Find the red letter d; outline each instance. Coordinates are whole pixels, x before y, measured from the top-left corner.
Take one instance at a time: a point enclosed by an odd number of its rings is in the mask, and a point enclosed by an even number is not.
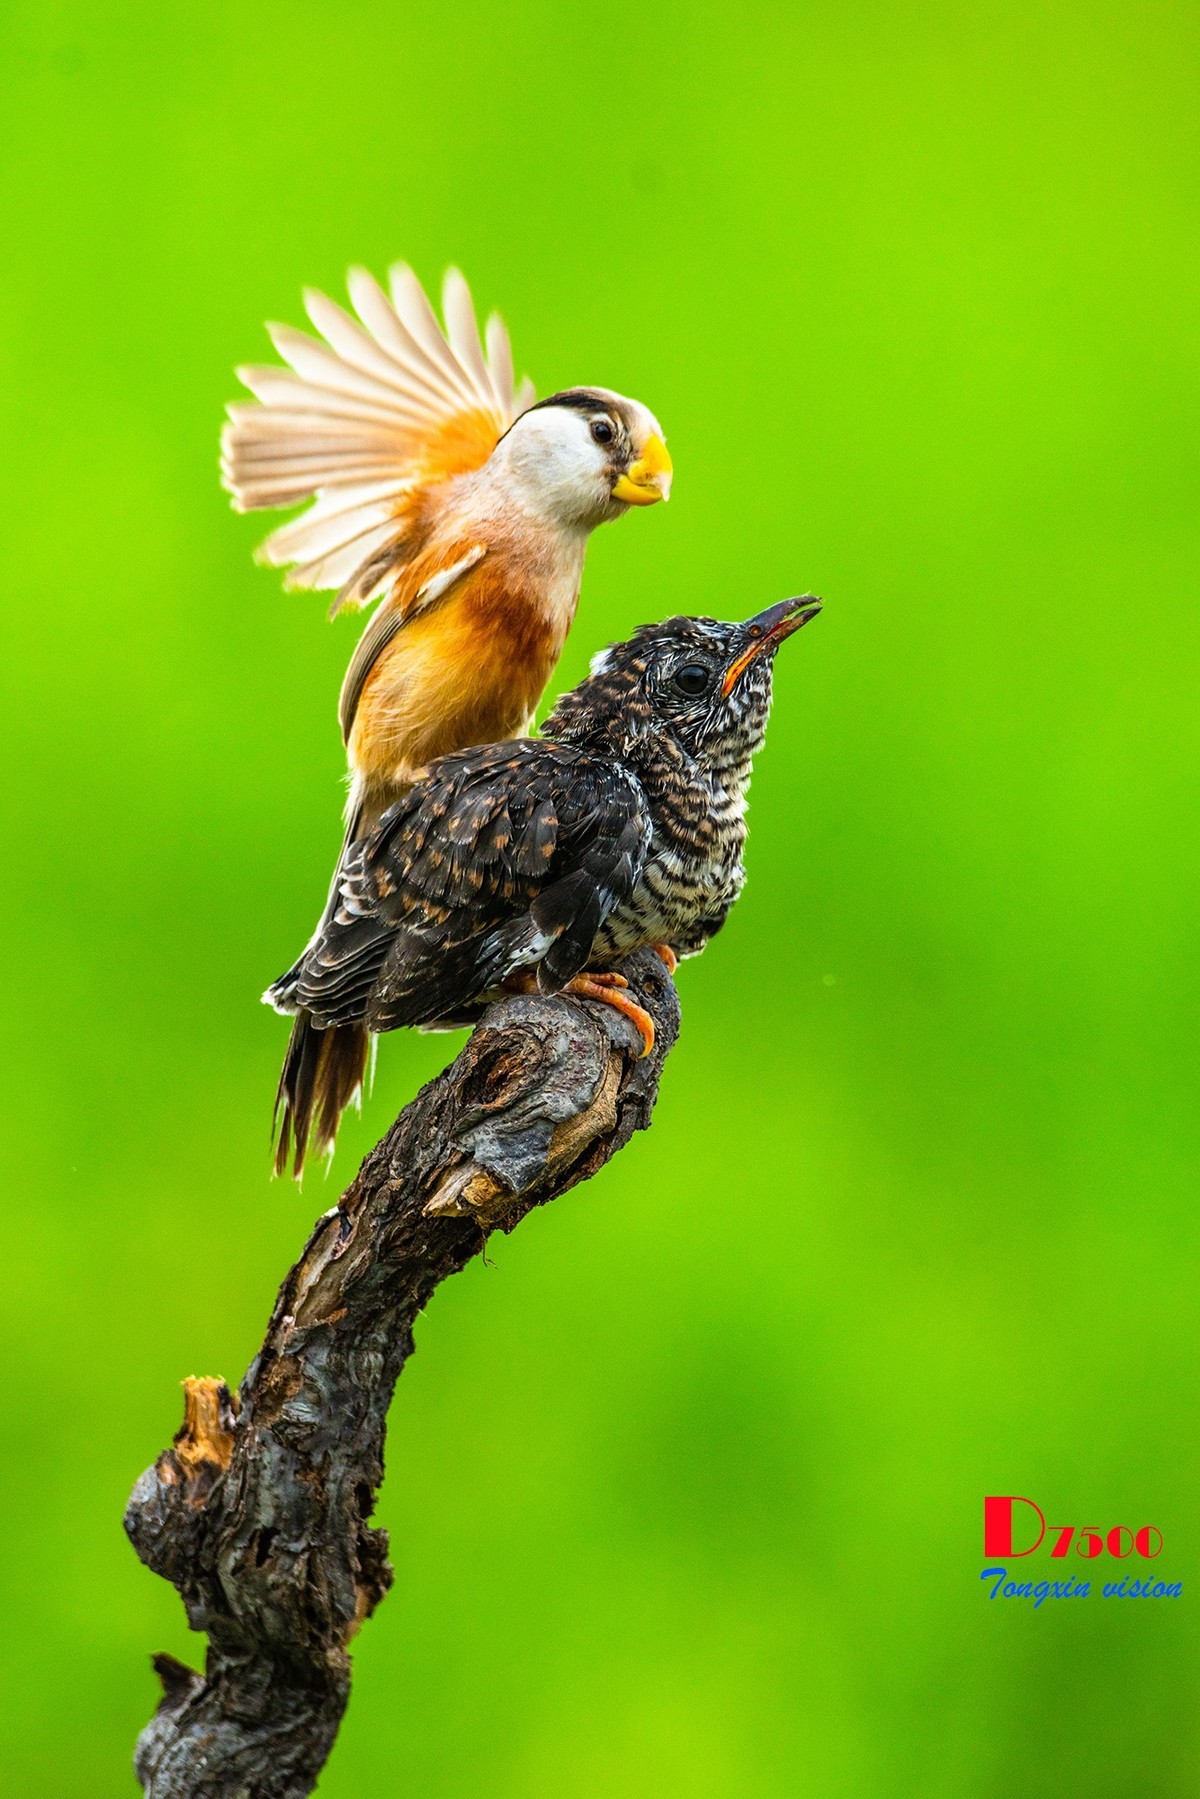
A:
[[[1045,1519],[1039,1507],[1029,1499],[1016,1496],[984,1497],[984,1554],[988,1557],[1010,1558],[1029,1554],[1038,1548],[1043,1539],[1045,1531]],[[1019,1504],[1028,1507],[1038,1517],[1039,1525],[1037,1537],[1026,1549],[1016,1549],[1013,1545],[1013,1507]]]

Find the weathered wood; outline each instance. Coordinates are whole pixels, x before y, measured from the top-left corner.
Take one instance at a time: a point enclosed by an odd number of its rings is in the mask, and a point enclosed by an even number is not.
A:
[[[659,957],[643,950],[623,968],[658,1029],[654,1052],[641,1059],[638,1032],[609,1007],[560,997],[511,997],[490,1009],[452,1066],[420,1092],[366,1159],[336,1208],[322,1217],[280,1291],[266,1337],[236,1396],[214,1379],[186,1381],[186,1420],[174,1443],[138,1481],[126,1510],[126,1528],[141,1560],[179,1589],[191,1627],[210,1637],[204,1676],[163,1655],[154,1659],[165,1695],[138,1743],[135,1770],[150,1799],[300,1799],[311,1792],[330,1751],[350,1692],[349,1641],[392,1584],[386,1533],[368,1523],[382,1476],[386,1414],[396,1380],[413,1348],[413,1323],[438,1284],[482,1251],[491,1228],[510,1232],[527,1213],[591,1176],[649,1121],[664,1060],[678,1033],[675,989]]]

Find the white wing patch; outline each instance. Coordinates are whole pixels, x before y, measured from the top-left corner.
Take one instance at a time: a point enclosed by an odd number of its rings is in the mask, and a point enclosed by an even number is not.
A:
[[[460,560],[446,569],[438,572],[422,585],[415,596],[414,607],[422,607],[441,597],[456,582],[479,563],[487,553],[487,544],[476,545]]]

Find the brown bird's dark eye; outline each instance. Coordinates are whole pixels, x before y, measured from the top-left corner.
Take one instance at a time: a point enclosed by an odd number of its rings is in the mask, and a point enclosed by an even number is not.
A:
[[[608,445],[612,443],[614,438],[614,428],[608,420],[603,418],[599,418],[592,421],[590,429],[594,440],[600,445]]]
[[[672,679],[672,684],[678,692],[689,698],[702,696],[708,689],[712,678],[710,667],[697,663],[684,665],[676,671]]]

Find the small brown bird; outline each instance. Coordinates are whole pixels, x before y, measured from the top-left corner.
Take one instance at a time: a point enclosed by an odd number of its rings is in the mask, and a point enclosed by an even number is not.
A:
[[[347,281],[357,320],[319,292],[305,293],[308,315],[325,342],[280,324],[268,327],[287,368],[253,366],[237,371],[258,402],[234,403],[222,437],[222,479],[239,510],[316,503],[263,542],[261,558],[290,568],[289,588],[337,588],[332,610],[380,601],[347,669],[338,709],[352,777],[345,844],[368,832],[426,762],[457,749],[527,733],[576,611],[587,540],[596,525],[669,497],[672,467],[659,423],[641,403],[601,388],[570,388],[537,403],[527,382],[515,391],[508,334],[496,314],[488,320],[482,348],[467,282],[452,269],[444,286],[444,332],[410,268],[392,269],[390,298],[365,270],[353,269]],[[366,1033],[350,1030],[320,1042],[327,1063],[317,1083],[339,1097],[354,1092],[365,1073]]]
[[[528,985],[599,999],[626,1013],[652,1047],[653,1021],[628,993],[612,965],[637,948],[656,947],[673,968],[676,957],[697,954],[724,922],[743,884],[744,816],[752,759],[765,737],[775,652],[783,641],[817,614],[821,602],[808,596],[771,607],[742,625],[676,617],[598,655],[591,676],[559,702],[539,738],[468,749],[436,760],[387,813],[374,833],[350,846],[329,916],[302,958],[264,997],[280,1011],[309,1019],[308,1034],[291,1045],[281,1087],[283,1110],[276,1168],[285,1168],[294,1137],[295,1171],[301,1172],[310,1134],[320,1152],[332,1147],[344,1099],[321,1081],[321,1041],[349,1028],[377,1033],[403,1026],[436,1028],[468,1021],[501,992]]]

